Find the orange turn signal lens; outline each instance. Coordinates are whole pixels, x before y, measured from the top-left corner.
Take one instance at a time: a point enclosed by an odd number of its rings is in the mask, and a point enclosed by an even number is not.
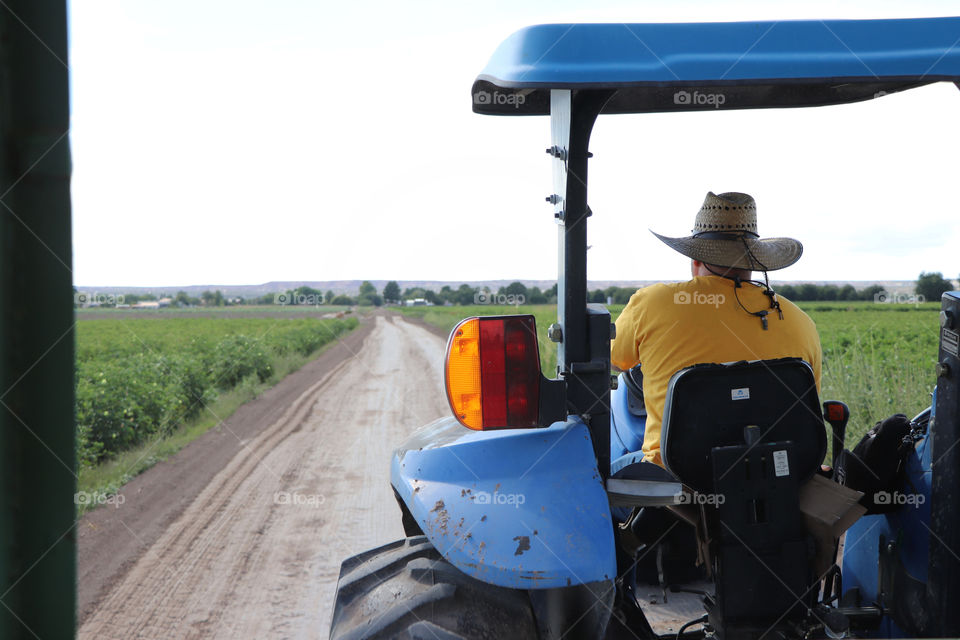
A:
[[[445,368],[446,391],[451,408],[460,423],[471,429],[524,428],[538,426],[539,411],[540,373],[539,356],[535,321],[532,315],[468,318],[455,327],[448,341]]]
[[[463,425],[473,429],[482,429],[481,380],[479,346],[479,318],[468,318],[454,328],[448,342],[445,372],[447,395],[454,414]]]

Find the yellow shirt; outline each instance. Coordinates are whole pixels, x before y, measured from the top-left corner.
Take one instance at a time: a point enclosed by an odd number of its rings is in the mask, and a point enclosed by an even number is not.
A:
[[[745,282],[737,292],[741,303],[750,311],[768,310],[768,330],[763,329],[760,318],[751,315],[741,308],[734,295],[734,281],[713,275],[696,277],[687,282],[653,285],[638,290],[631,298],[616,322],[616,337],[611,346],[611,362],[620,369],[626,370],[641,362],[647,416],[643,447],[644,459],[662,466],[660,455],[661,426],[668,382],[676,371],[695,364],[790,357],[799,357],[811,364],[819,393],[821,374],[821,346],[815,322],[794,304],[777,295],[784,316],[781,320],[761,287]]]

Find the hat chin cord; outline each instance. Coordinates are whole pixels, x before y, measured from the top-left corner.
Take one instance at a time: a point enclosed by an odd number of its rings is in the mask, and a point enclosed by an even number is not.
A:
[[[738,276],[731,276],[715,272],[710,265],[703,263],[705,267],[711,274],[728,279],[733,280],[735,285],[734,290],[735,298],[742,309],[747,313],[761,319],[763,330],[769,330],[767,318],[768,310],[751,311],[745,307],[740,299],[737,291],[741,286],[743,282],[748,282],[764,288],[763,292],[769,299],[771,309],[776,309],[779,318],[783,320],[783,314],[776,292],[770,287],[767,268],[753,253],[742,234],[740,238],[743,243],[746,254],[750,259],[752,263],[759,265],[764,277],[764,282],[748,279],[742,279]]]

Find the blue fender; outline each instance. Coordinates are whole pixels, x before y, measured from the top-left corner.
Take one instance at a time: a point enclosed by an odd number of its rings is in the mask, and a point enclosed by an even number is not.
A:
[[[578,418],[556,423],[547,428],[470,431],[451,417],[436,420],[416,431],[393,455],[390,481],[427,537],[449,562],[470,576],[500,586],[529,589],[545,589],[612,580],[616,575],[615,544],[607,495],[598,470],[588,427]]]

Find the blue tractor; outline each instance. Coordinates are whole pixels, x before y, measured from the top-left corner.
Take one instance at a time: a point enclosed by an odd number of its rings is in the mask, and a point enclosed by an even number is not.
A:
[[[809,365],[797,359],[705,364],[676,372],[668,390],[661,441],[665,469],[640,460],[644,419],[642,382],[635,370],[611,377],[610,349],[613,327],[605,307],[587,303],[588,144],[599,114],[825,106],[866,100],[936,82],[960,82],[960,18],[665,24],[554,24],[526,28],[504,40],[472,87],[473,111],[481,114],[550,116],[554,214],[559,232],[558,322],[548,333],[558,347],[558,371],[549,379],[541,373],[533,316],[468,317],[453,330],[446,349],[446,387],[453,415],[425,425],[395,451],[391,475],[407,538],[347,559],[342,563],[331,629],[331,638],[770,638],[960,636],[960,445],[960,332],[960,296],[943,294],[936,388],[932,407],[912,420],[902,491],[924,497],[841,525],[826,518],[819,533],[811,523],[810,485],[829,495],[834,482],[819,475],[826,454],[829,422],[835,452],[842,450],[848,409],[840,402],[819,402]],[[756,401],[731,403],[731,391],[750,388]],[[838,554],[835,537],[847,526],[847,548]],[[722,104],[696,98],[723,94]]]

